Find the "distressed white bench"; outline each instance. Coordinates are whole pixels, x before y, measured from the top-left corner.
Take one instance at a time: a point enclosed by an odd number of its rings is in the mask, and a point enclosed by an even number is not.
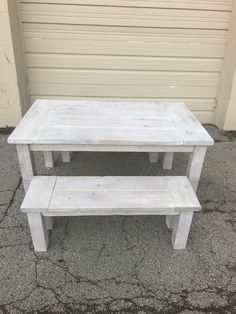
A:
[[[174,249],[185,249],[194,211],[201,211],[201,206],[187,177],[93,177],[74,177],[36,176],[32,180],[21,207],[22,212],[27,213],[30,227],[33,244],[35,251],[46,251],[48,246],[49,239],[45,219],[45,217],[60,216],[85,216],[108,215],[166,215],[166,219],[167,227],[172,229],[172,242]]]

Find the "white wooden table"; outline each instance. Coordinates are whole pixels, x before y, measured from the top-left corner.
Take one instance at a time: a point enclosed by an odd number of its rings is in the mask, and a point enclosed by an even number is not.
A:
[[[187,171],[187,177],[196,192],[202,168],[207,147],[213,144],[213,140],[187,107],[182,103],[128,102],[120,102],[56,100],[37,100],[26,114],[8,139],[9,144],[16,144],[19,161],[24,187],[26,192],[35,173],[32,151],[43,151],[48,165],[52,165],[52,151],[59,151],[64,152],[64,160],[68,159],[68,152],[72,151],[149,152],[151,161],[157,160],[157,152],[165,152],[164,168],[170,168],[174,152],[186,152],[190,155]],[[167,226],[172,224],[172,216],[167,216]],[[50,229],[50,218],[47,218],[46,223]]]
[[[150,153],[151,159],[155,159],[158,152],[165,152],[164,168],[167,168],[173,157],[173,152],[185,152],[190,153],[187,175],[195,191],[198,185],[207,146],[213,145],[213,140],[204,128],[183,103],[125,102],[83,101],[61,100],[37,100],[25,115],[7,141],[11,144],[16,144],[24,186],[26,191],[34,174],[34,166],[31,151],[43,151],[49,159],[52,151],[60,151],[64,152],[75,151],[146,152]]]

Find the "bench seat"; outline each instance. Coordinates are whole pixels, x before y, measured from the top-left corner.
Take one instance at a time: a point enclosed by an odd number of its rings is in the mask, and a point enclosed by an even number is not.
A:
[[[67,177],[45,176],[36,176],[32,180],[21,207],[22,212],[27,212],[35,251],[43,251],[47,250],[48,238],[44,216],[69,216],[114,215],[166,215],[167,226],[172,229],[172,241],[174,248],[185,248],[193,214],[193,212],[201,210],[201,206],[186,176],[139,177],[137,176],[129,177],[125,176],[121,177]]]

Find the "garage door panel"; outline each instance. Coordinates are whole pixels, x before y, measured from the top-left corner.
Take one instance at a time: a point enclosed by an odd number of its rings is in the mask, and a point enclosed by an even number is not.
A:
[[[30,23],[22,23],[22,27],[25,32],[25,37],[30,32],[38,31],[39,33],[41,30],[46,37],[48,33],[62,33],[67,36],[74,39],[77,33],[80,34],[88,34],[90,33],[100,35],[98,34],[104,35],[102,34],[128,35],[141,36],[145,33],[145,36],[154,36],[175,37],[192,37],[200,40],[205,38],[210,40],[215,39],[219,39],[222,43],[226,43],[227,30],[217,29],[203,29],[181,28],[166,28],[134,27],[110,26],[109,27],[100,25],[98,26],[89,25],[59,24],[52,24]]]
[[[73,83],[84,84],[90,84],[119,85],[136,85],[141,87],[146,85],[153,86],[163,86],[168,85],[175,86],[176,84],[186,86],[217,86],[219,77],[219,73],[206,73],[162,72],[144,71],[140,72],[134,71],[114,71],[81,70],[43,69],[29,69],[29,82],[38,83],[42,82],[51,84],[56,83],[75,84]]]
[[[49,68],[72,69],[102,69],[125,70],[134,70],[171,71],[187,71],[191,72],[196,71],[209,72],[219,72],[222,65],[222,58],[186,58],[164,57],[147,57],[121,56],[75,55],[61,54],[27,53],[26,58],[27,64],[29,68]]]
[[[159,42],[161,43],[168,44],[174,42],[178,43],[199,44],[214,44],[225,45],[226,41],[226,37],[222,35],[217,35],[212,31],[204,35],[196,31],[189,34],[185,32],[180,32],[181,29],[177,29],[179,32],[173,33],[168,34],[164,32],[160,32],[156,34],[147,33],[143,34],[130,33],[126,33],[126,29],[119,33],[119,32],[91,31],[83,31],[67,32],[60,30],[55,31],[47,30],[38,30],[36,28],[32,30],[28,30],[24,31],[24,38],[35,39],[54,39],[69,41],[69,40],[78,42],[78,43],[86,41],[97,42],[106,41],[111,43],[116,42],[140,43],[155,43]]]
[[[30,83],[30,87],[32,94],[41,95],[56,95],[60,96],[67,95],[78,96],[78,98],[83,97],[87,97],[92,94],[99,97],[139,97],[150,97],[151,94],[153,98],[154,97],[166,97],[167,95],[172,98],[177,97],[197,97],[195,96],[206,98],[211,98],[215,96],[216,91],[216,87],[205,87],[203,86],[192,88],[192,86],[150,86],[146,85],[141,88],[139,86],[129,85],[110,85],[108,86],[104,84],[96,85],[92,84],[88,85],[70,84],[59,84],[37,83]]]
[[[158,27],[162,28],[166,27],[171,28],[185,28],[228,29],[229,23],[229,12],[223,12],[225,11],[211,13],[210,15],[208,11],[202,11],[200,17],[198,12],[190,10],[173,10],[163,9],[161,10],[149,9],[148,13],[144,8],[136,9],[119,9],[112,7],[108,11],[106,7],[99,8],[105,13],[97,13],[99,6],[95,11],[93,7],[86,7],[83,12],[83,7],[79,7],[77,12],[68,12],[71,6],[67,6],[66,11],[59,11],[48,10],[51,6],[46,6],[44,11],[40,10],[32,11],[22,11],[22,21],[25,23],[70,24],[106,26],[139,27]],[[62,7],[65,10],[65,6]]]
[[[183,1],[173,0],[169,1],[143,0],[67,0],[66,3],[72,5],[70,4],[83,5],[90,5],[99,6],[97,5],[106,6],[113,6],[130,7],[167,8],[188,9],[207,10],[230,11],[232,6],[232,0],[190,0],[186,1],[182,0]],[[21,0],[18,2],[23,3],[28,3],[28,4],[32,3],[49,4],[47,3],[56,4],[65,4],[65,0],[49,0],[51,1],[45,0]]]
[[[152,43],[148,42],[124,41],[118,41],[118,40],[111,42],[102,39],[96,41],[84,40],[82,43],[75,41],[59,39],[51,39],[37,37],[33,38],[25,38],[25,46],[26,52],[55,53],[79,54],[98,55],[118,55],[141,56],[151,56],[196,57],[209,57],[222,58],[224,53],[224,45],[216,44],[197,44],[173,42],[154,42]]]
[[[202,122],[211,122],[216,103],[216,93],[226,44],[232,5],[232,0],[174,0],[170,1],[148,0],[19,0],[21,26],[23,30],[25,51],[25,57],[30,85],[29,86],[32,101],[38,98],[71,99],[111,99],[184,101]]]

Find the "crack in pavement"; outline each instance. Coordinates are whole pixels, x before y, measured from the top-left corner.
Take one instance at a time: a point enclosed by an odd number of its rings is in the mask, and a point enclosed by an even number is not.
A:
[[[21,217],[9,210],[14,203],[20,197],[18,192],[22,181],[20,177],[14,190],[4,190],[0,192],[12,192],[12,196],[4,212],[0,224],[7,218],[0,228],[6,238],[12,233],[19,234],[25,233],[19,244],[8,243],[0,247],[0,253],[5,258],[6,264],[2,266],[0,256],[0,282],[3,278],[4,295],[0,288],[1,305],[0,312],[7,314],[30,313],[45,314],[53,313],[106,314],[134,314],[138,313],[175,314],[185,311],[217,314],[236,313],[236,290],[235,286],[236,260],[233,250],[230,246],[234,246],[235,222],[233,218],[235,185],[223,168],[219,170],[216,177],[211,167],[218,161],[217,148],[228,163],[231,154],[222,152],[221,141],[213,152],[209,151],[207,158],[211,158],[211,162],[205,165],[207,171],[203,175],[203,183],[200,187],[203,197],[203,212],[196,214],[197,218],[190,236],[187,249],[183,252],[170,251],[170,243],[162,244],[169,234],[157,230],[159,226],[146,224],[147,220],[141,220],[141,224],[126,218],[120,218],[117,229],[118,239],[113,230],[109,231],[110,240],[104,240],[103,235],[96,239],[92,254],[88,254],[88,247],[92,242],[84,241],[81,248],[77,249],[78,257],[73,251],[78,241],[71,236],[71,220],[65,218],[63,225],[53,235],[54,241],[58,243],[49,249],[49,253],[35,253],[31,241],[25,221]],[[157,166],[149,163],[146,155],[142,157],[144,168],[141,174],[150,175],[157,175]],[[116,253],[115,249],[106,256],[106,251],[111,249],[118,241],[121,252]],[[11,265],[19,264],[24,255],[28,256],[25,263],[21,264],[21,268],[12,269]],[[86,158],[77,162],[78,169],[82,171],[86,164]],[[93,163],[99,168],[103,161],[99,156]],[[1,272],[11,274],[10,281],[1,276]],[[67,170],[69,174],[73,175],[75,170],[68,165]],[[37,156],[40,170],[44,160]],[[15,280],[20,272],[20,284]],[[229,146],[233,148],[236,144],[232,141]],[[132,166],[132,162],[127,167],[128,172]],[[116,265],[127,261],[120,267]],[[178,167],[178,155],[175,162]],[[228,169],[232,168],[232,159]],[[108,224],[112,223],[112,219],[108,219]],[[147,229],[150,236],[146,237]],[[220,248],[216,247],[219,241]],[[190,271],[190,276],[185,274]],[[90,228],[86,224],[86,230]],[[62,234],[57,238],[58,233]],[[7,144],[4,149],[8,149]]]
[[[10,200],[6,209],[4,210],[3,215],[3,216],[0,220],[0,225],[3,222],[8,213],[8,211],[14,202],[15,200],[16,194],[18,190],[19,189],[22,182],[22,178],[20,177],[16,186],[13,192],[13,194]]]

